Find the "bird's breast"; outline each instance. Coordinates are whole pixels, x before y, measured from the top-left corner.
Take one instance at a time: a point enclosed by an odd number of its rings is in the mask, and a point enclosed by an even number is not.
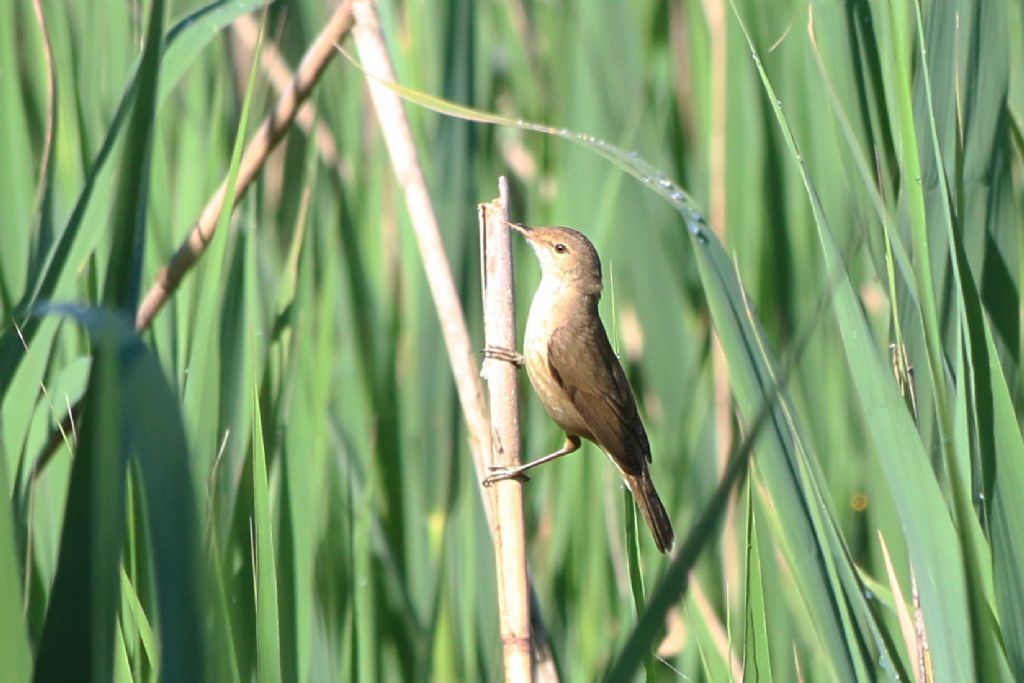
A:
[[[543,281],[535,296],[529,312],[524,338],[524,360],[528,375],[538,397],[549,416],[566,432],[593,440],[589,429],[556,375],[557,368],[553,370],[549,361],[548,349],[552,334],[563,324],[566,313],[564,307],[566,303],[557,288],[547,287]]]

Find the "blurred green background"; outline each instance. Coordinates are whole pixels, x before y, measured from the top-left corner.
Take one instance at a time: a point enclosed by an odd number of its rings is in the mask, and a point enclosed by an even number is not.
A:
[[[727,455],[756,429],[751,467],[724,514],[713,514],[683,601],[670,607],[663,634],[635,634],[620,477],[595,447],[540,470],[525,489],[531,577],[561,676],[579,682],[629,674],[662,680],[1024,680],[1024,478],[1020,319],[1024,22],[1020,3],[857,1],[488,2],[423,0],[377,5],[399,79],[406,86],[484,110],[590,134],[642,157],[684,187],[708,221],[699,240],[671,204],[589,149],[552,136],[458,120],[406,105],[474,343],[482,348],[476,204],[495,197],[497,175],[510,176],[515,220],[581,228],[599,247],[605,270],[604,318],[636,390],[654,452],[653,475],[682,541],[707,508]],[[407,215],[360,72],[341,57],[332,62],[311,97],[321,138],[295,127],[147,333],[131,331],[135,307],[229,170],[236,140],[247,138],[277,99],[265,69],[269,48],[295,66],[331,11],[318,0],[281,0],[268,5],[263,59],[257,66],[233,19],[258,13],[266,2],[40,2],[52,45],[52,79],[32,2],[0,0],[0,479],[10,504],[0,508],[0,665],[3,680],[288,680],[498,680],[502,670],[492,547],[439,325]],[[528,389],[523,394],[524,458],[550,453],[562,438]],[[520,329],[540,270],[524,244],[516,244]],[[642,529],[639,542],[648,595],[656,594],[667,563]],[[82,418],[50,448],[57,426],[81,399]]]

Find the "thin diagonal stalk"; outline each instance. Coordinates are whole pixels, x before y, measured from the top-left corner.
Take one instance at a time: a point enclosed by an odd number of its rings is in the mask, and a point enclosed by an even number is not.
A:
[[[375,10],[370,2],[357,0],[353,3],[356,25],[354,36],[364,68],[374,77],[366,80],[397,179],[402,189],[440,323],[455,381],[460,404],[467,423],[470,445],[478,475],[483,479],[490,450],[490,429],[483,391],[462,307],[441,238],[436,216],[400,97],[380,82],[394,83],[396,79],[380,29]]]
[[[290,86],[282,95],[273,111],[264,121],[244,151],[234,192],[235,204],[239,202],[263,167],[269,155],[286,134],[304,102],[335,54],[334,45],[345,38],[352,26],[352,2],[345,2],[339,6],[305,54]],[[190,233],[166,266],[158,272],[155,281],[140,304],[136,317],[136,329],[140,331],[148,328],[153,319],[204,252],[213,235],[227,195],[226,179],[207,203]]]

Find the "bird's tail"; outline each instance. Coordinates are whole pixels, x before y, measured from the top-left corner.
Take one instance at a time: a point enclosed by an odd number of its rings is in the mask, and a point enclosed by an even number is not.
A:
[[[645,467],[640,475],[626,475],[625,479],[639,508],[653,535],[658,550],[664,553],[669,551],[673,545],[674,537],[673,527],[666,511],[655,489],[648,470]]]

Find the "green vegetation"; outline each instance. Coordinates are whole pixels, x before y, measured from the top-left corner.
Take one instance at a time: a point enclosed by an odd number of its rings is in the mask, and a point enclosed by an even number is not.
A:
[[[473,340],[482,347],[476,205],[495,196],[497,175],[510,176],[514,219],[582,228],[596,243],[605,267],[604,316],[636,390],[653,447],[653,477],[677,528],[676,554],[664,559],[634,518],[614,467],[594,447],[539,470],[525,488],[531,577],[563,679],[731,681],[1024,680],[1024,468],[1020,229],[1024,206],[1024,11],[1019,3],[873,0],[846,2],[471,2],[381,2],[380,17],[402,85],[485,111],[591,134],[627,151],[618,164],[564,137],[455,119],[406,105]],[[237,173],[242,148],[278,97],[266,78],[269,49],[295,66],[329,15],[320,0],[271,3],[260,48],[241,50],[226,27],[266,1],[41,2],[52,47],[52,79],[32,2],[0,0],[0,476],[0,679],[284,681],[499,680],[502,666],[492,545],[442,335],[405,206],[358,68],[336,58],[313,91],[314,118],[288,135],[164,308],[140,336],[131,327],[138,304],[224,178]],[[527,389],[522,414],[525,459],[554,450],[562,439]],[[521,240],[516,242],[520,329],[539,270]],[[634,151],[686,191],[648,186],[623,171]],[[726,367],[730,402],[716,415],[716,385]],[[77,404],[74,428],[57,429]]]

